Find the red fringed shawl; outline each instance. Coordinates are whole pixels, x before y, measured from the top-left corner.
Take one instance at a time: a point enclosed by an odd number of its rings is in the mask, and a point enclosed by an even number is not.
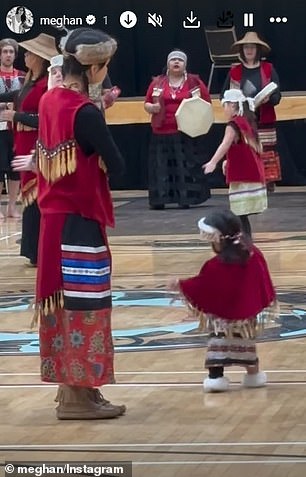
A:
[[[275,291],[272,282],[266,262],[262,253],[254,246],[253,246],[250,258],[245,264],[230,264],[224,263],[218,255],[206,262],[202,267],[199,274],[192,278],[179,280],[180,291],[188,302],[198,311],[207,314],[211,314],[229,321],[236,321],[255,317],[255,316],[273,303],[276,297]]]

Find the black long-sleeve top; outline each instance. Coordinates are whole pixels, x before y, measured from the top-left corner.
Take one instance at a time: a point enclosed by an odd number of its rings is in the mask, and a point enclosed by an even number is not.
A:
[[[260,66],[256,68],[248,68],[242,64],[242,70],[241,89],[245,96],[251,97],[255,97],[257,93],[261,92],[262,86],[262,81],[261,77]],[[274,106],[278,105],[281,99],[281,93],[279,88],[269,97],[269,103]],[[221,92],[220,99],[223,97],[225,90],[229,89],[230,83],[230,73],[228,74]],[[271,81],[274,82],[279,86],[280,84],[279,77],[273,66],[272,66]]]
[[[100,154],[106,165],[109,175],[118,176],[124,173],[125,167],[125,162],[117,146],[114,141],[103,116],[99,110],[93,105],[89,104],[82,107],[76,115],[74,131],[76,140],[83,151],[88,156],[94,153]]]
[[[16,112],[14,116],[14,123],[19,122],[25,125],[33,128],[38,129],[38,113],[19,112],[20,105],[24,97],[26,97],[29,92],[34,85],[35,81],[30,80],[23,86],[21,90],[16,90],[0,94],[0,102],[13,102]]]

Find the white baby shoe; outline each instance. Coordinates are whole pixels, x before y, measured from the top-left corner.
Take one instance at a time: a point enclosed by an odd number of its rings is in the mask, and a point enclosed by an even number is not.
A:
[[[245,374],[243,379],[242,381],[242,385],[247,388],[256,388],[263,387],[266,385],[267,381],[267,374],[261,371],[256,374],[250,375],[252,374]]]
[[[229,382],[228,378],[224,377],[221,377],[217,378],[213,378],[215,379],[208,378],[204,379],[203,383],[203,387],[205,392],[223,392],[228,390],[229,386]]]

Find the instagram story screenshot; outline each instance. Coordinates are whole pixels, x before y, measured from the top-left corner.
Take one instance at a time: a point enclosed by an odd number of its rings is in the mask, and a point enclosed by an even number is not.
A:
[[[306,0],[19,0],[0,0],[0,468],[6,475],[61,475],[147,477],[305,477],[306,399],[306,244],[305,211],[306,175]]]

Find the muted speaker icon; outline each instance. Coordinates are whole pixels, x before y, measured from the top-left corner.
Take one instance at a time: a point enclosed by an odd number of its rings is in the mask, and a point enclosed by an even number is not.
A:
[[[153,25],[155,27],[162,27],[162,25],[163,19],[161,15],[159,15],[156,13],[150,14],[152,13],[148,13],[148,23]]]

